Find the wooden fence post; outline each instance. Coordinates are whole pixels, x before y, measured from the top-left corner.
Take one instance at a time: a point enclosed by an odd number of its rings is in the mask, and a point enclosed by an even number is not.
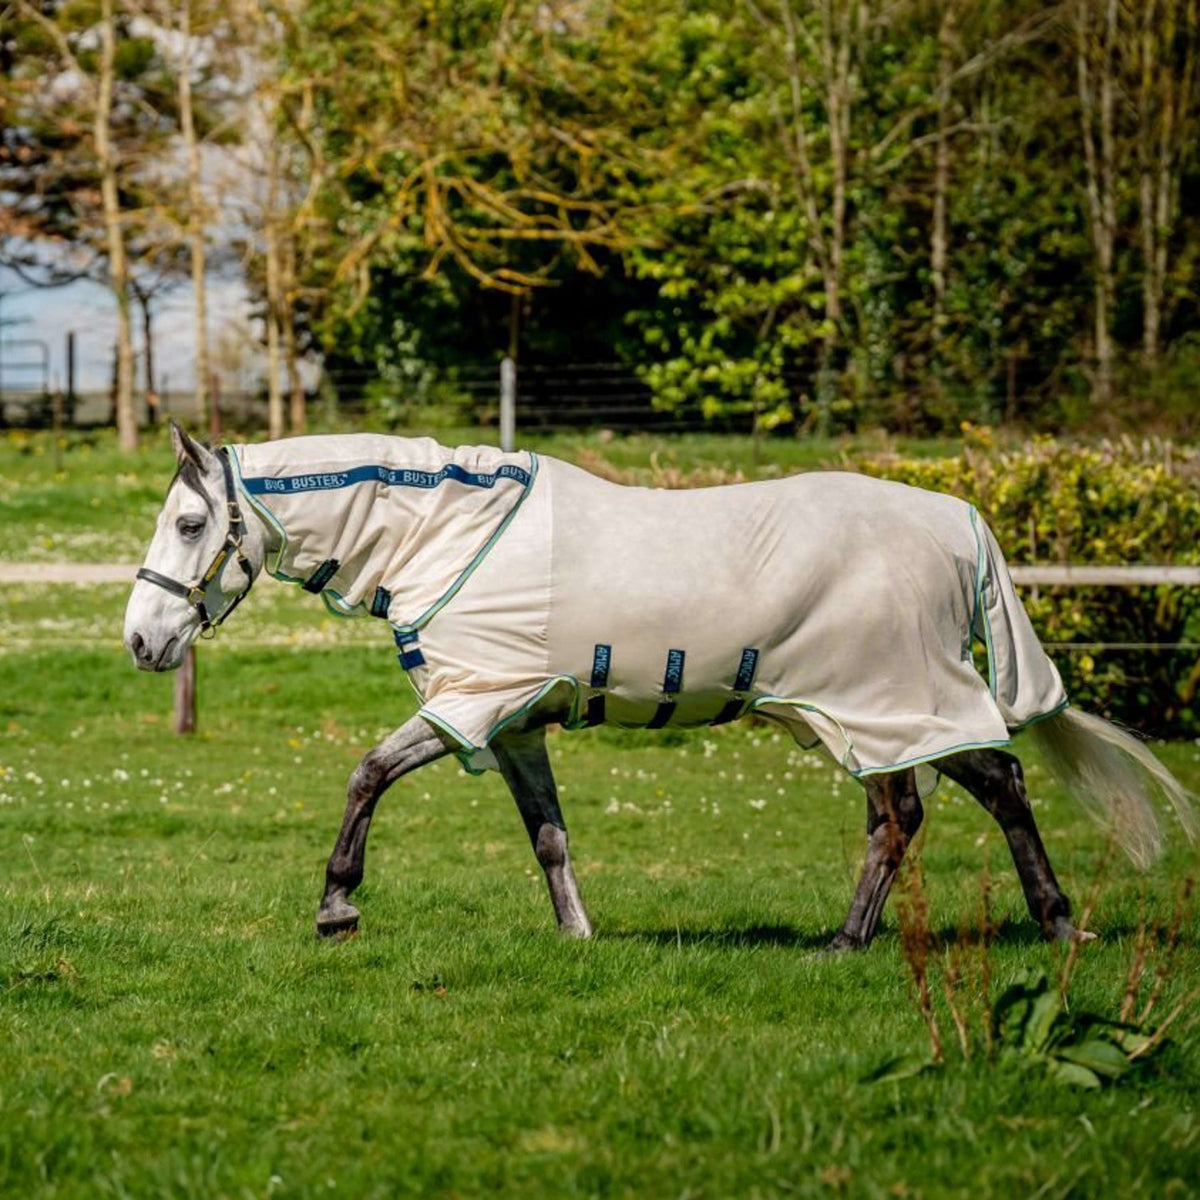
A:
[[[174,729],[177,734],[187,734],[194,733],[196,729],[196,668],[195,645],[187,647],[181,666],[176,673],[174,697]]]
[[[500,399],[500,448],[506,452],[513,452],[515,443],[516,407],[516,362],[507,355],[501,362],[500,379],[501,384]]]

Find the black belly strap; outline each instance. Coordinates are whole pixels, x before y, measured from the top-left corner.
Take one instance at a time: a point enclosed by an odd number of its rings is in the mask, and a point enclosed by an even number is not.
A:
[[[594,648],[593,662],[590,683],[593,693],[588,698],[585,723],[588,727],[601,724],[605,721],[605,697],[602,692],[608,685],[612,649],[610,644],[596,644]]]
[[[662,689],[663,697],[647,728],[654,729],[664,728],[675,712],[678,694],[682,691],[685,650],[671,647],[668,651]]]
[[[747,648],[743,650],[738,671],[733,684],[733,696],[709,724],[714,725],[728,723],[742,716],[747,704],[747,694],[752,686],[759,658],[759,650],[755,648]]]

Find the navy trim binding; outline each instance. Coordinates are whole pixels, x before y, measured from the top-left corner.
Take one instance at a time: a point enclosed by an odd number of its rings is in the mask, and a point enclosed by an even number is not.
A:
[[[715,718],[709,724],[716,725],[732,722],[743,714],[746,703],[746,694],[752,686],[759,658],[759,651],[755,648],[747,648],[743,650],[737,674],[733,686],[734,695],[724,706]]]
[[[269,477],[243,477],[241,483],[250,495],[293,494],[303,492],[339,489],[366,482],[377,482],[385,485],[431,489],[450,479],[471,487],[492,488],[498,480],[513,479],[527,488],[531,481],[531,474],[523,468],[512,464],[504,464],[493,473],[473,473],[451,462],[434,473],[406,468],[394,468],[379,464],[364,465],[345,470],[301,475]]]
[[[340,565],[338,559],[332,558],[322,562],[302,585],[303,589],[314,594],[320,593],[335,575]]]
[[[662,689],[663,699],[646,728],[657,729],[664,727],[674,713],[676,706],[675,698],[682,689],[685,654],[683,649],[672,648],[668,650]]]
[[[593,663],[590,684],[592,689],[600,690],[607,688],[611,659],[611,644],[597,644],[594,648]],[[605,697],[601,694],[593,694],[588,699],[585,724],[589,727],[603,723],[605,719]]]

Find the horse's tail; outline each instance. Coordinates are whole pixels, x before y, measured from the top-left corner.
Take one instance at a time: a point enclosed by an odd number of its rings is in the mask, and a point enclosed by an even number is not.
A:
[[[1154,808],[1154,792],[1161,792],[1169,801],[1190,841],[1196,838],[1196,824],[1188,791],[1142,742],[1107,721],[1069,707],[1031,727],[1029,731],[1056,776],[1096,821],[1112,832],[1134,863],[1144,870],[1162,851],[1162,836]]]

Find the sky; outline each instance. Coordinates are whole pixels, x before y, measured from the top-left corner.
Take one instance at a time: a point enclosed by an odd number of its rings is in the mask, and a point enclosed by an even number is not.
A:
[[[6,391],[41,387],[40,371],[17,370],[5,364],[42,357],[35,348],[10,348],[6,343],[18,339],[39,339],[47,344],[50,364],[49,386],[66,386],[66,333],[72,329],[76,336],[76,387],[78,391],[106,391],[110,387],[116,329],[115,301],[105,287],[84,281],[56,289],[32,289],[12,273],[0,268],[0,320],[6,322],[0,334],[0,378]],[[241,279],[213,277],[208,282],[209,334],[216,369],[228,388],[250,387],[261,373],[248,294]],[[154,302],[155,368],[160,391],[190,392],[194,381],[193,303],[191,285],[185,282]],[[135,353],[142,348],[141,312],[134,306]],[[136,378],[139,391],[144,383],[143,367],[139,357]],[[20,320],[20,325],[8,326],[9,319]]]

